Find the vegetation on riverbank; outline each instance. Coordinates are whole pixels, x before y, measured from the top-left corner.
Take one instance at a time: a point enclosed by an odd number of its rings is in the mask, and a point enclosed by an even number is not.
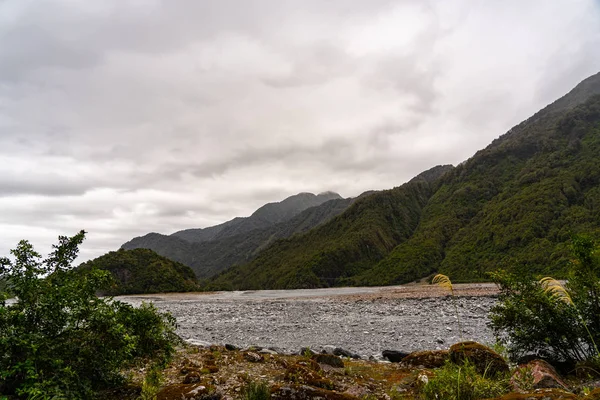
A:
[[[177,292],[186,292],[200,289],[196,276],[190,267],[184,265],[161,256],[149,249],[137,249],[129,250],[119,249],[82,264],[77,268],[83,272],[94,268],[110,272],[113,279],[111,284],[102,290],[104,294],[113,295]]]

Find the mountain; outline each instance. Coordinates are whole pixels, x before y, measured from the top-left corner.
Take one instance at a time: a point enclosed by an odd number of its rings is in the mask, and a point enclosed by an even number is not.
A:
[[[185,292],[199,289],[197,279],[194,273],[189,267],[165,258],[150,250],[144,249],[122,250],[110,252],[100,257],[82,264],[77,268],[82,269],[96,268],[109,271],[114,279],[114,285],[107,289],[105,294],[112,295],[175,292]]]
[[[216,226],[203,229],[193,229],[177,232],[169,236],[153,233],[131,240],[123,245],[122,249],[146,248],[151,249],[164,256],[192,267],[199,278],[209,277],[233,265],[250,261],[258,251],[276,239],[283,238],[306,231],[339,214],[352,203],[353,199],[343,199],[336,193],[326,192],[318,195],[303,193],[290,197],[278,203],[269,203],[255,211],[249,218],[237,218]]]
[[[569,260],[569,242],[572,234],[585,233],[600,239],[600,95],[600,73],[583,81],[569,93],[510,130],[456,168],[430,171],[397,188],[373,194],[358,200],[342,214],[306,234],[275,242],[250,262],[224,272],[211,281],[210,288],[239,289],[319,287],[337,285],[385,285],[405,283],[438,272],[446,273],[455,281],[484,280],[488,271],[498,268],[522,268],[529,272],[563,274]]]
[[[310,193],[301,193],[287,198],[280,202],[275,202],[264,205],[255,211],[250,217],[244,218],[235,218],[232,220],[216,226],[203,229],[190,229],[177,232],[171,235],[193,242],[199,242],[222,239],[228,237],[246,233],[254,230],[268,227],[288,220],[305,210],[311,207],[317,206],[327,201],[342,198],[339,194],[332,192],[325,192],[317,195]]]
[[[208,286],[212,289],[298,288],[331,286],[342,282],[342,278],[352,276],[372,267],[385,257],[397,244],[408,239],[417,227],[422,210],[435,190],[435,183],[438,178],[451,170],[453,166],[438,166],[418,176],[409,182],[397,188],[378,192],[359,197],[349,208],[339,215],[302,235],[298,235],[277,241],[263,251],[250,263],[232,268],[215,277]]]

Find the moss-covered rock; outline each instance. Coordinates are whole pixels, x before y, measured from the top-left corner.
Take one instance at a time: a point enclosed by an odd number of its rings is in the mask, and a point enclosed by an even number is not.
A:
[[[490,348],[474,341],[467,341],[453,344],[449,350],[449,357],[452,362],[460,365],[467,361],[473,364],[480,374],[488,376],[493,376],[502,373],[507,373],[509,370],[508,364],[500,355]]]
[[[419,351],[411,353],[407,356],[403,358],[401,365],[405,367],[413,367],[434,368],[438,368],[443,366],[449,357],[449,352],[446,350],[435,350],[431,351]]]
[[[344,364],[342,359],[339,357],[335,355],[327,354],[316,354],[311,357],[315,361],[319,364],[323,364],[331,366],[337,368],[344,368]]]

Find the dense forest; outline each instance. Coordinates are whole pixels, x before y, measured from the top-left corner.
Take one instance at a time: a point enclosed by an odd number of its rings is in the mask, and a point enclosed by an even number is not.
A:
[[[186,266],[163,257],[148,249],[121,250],[110,252],[102,256],[79,265],[79,270],[84,271],[94,268],[109,271],[113,278],[112,285],[103,290],[105,294],[112,295],[171,292],[181,292],[198,290],[197,278],[192,270]]]
[[[233,268],[215,278],[208,286],[213,289],[282,288],[322,287],[336,285],[344,282],[344,278],[355,275],[372,267],[384,257],[399,243],[409,238],[418,224],[422,210],[434,191],[434,181],[453,167],[439,166],[394,189],[374,193],[360,198],[342,214],[305,234],[278,241],[260,253],[258,257],[249,264]]]

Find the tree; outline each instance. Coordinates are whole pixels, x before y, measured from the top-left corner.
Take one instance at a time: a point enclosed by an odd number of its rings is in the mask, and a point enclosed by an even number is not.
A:
[[[82,231],[72,237],[60,236],[50,255],[44,261],[28,241],[22,240],[11,253],[14,259],[0,258],[0,280],[4,280],[8,286],[0,294],[0,394],[27,397],[43,395],[49,398],[89,398],[94,391],[122,382],[121,369],[141,358],[158,362],[167,361],[172,355],[176,341],[174,317],[160,313],[151,305],[143,305],[139,308],[108,298],[98,298],[95,293],[110,282],[110,273],[93,269],[82,271],[75,270],[72,266],[86,233]],[[6,303],[8,289],[18,300],[11,304]]]

